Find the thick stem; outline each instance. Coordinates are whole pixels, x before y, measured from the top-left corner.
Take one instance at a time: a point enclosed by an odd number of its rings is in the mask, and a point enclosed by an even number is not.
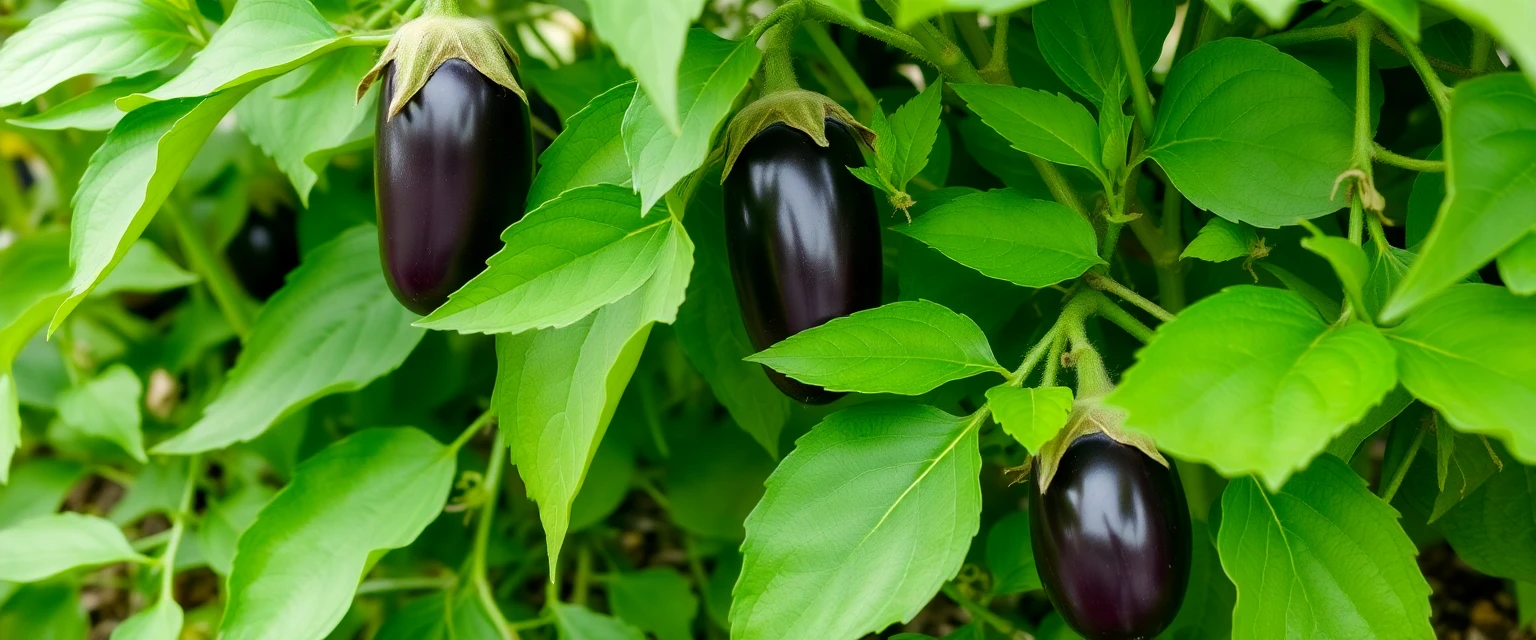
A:
[[[1065,330],[1071,345],[1076,362],[1074,369],[1078,384],[1076,394],[1076,398],[1093,398],[1103,396],[1111,390],[1112,385],[1102,358],[1088,338],[1086,330],[1086,316],[1066,325]]]
[[[808,18],[815,20],[835,23],[899,49],[925,63],[932,64],[928,53],[915,38],[891,27],[872,20],[855,21],[840,13],[819,4],[813,3],[803,5]]]
[[[1108,0],[1110,7],[1122,60],[1129,76],[1132,89],[1132,97],[1136,113],[1136,118],[1143,133],[1150,136],[1155,119],[1150,92],[1145,79],[1145,75],[1132,33],[1129,0]]]
[[[796,80],[790,48],[793,31],[798,23],[790,20],[781,20],[768,30],[764,61],[765,84],[764,89],[765,94],[798,89],[799,85]]]
[[[1182,196],[1171,183],[1166,183],[1161,217],[1159,254],[1154,257],[1154,264],[1159,286],[1159,299],[1163,307],[1176,314],[1185,307],[1185,293],[1181,255],[1183,250],[1182,233]]]
[[[1028,155],[1031,161],[1055,200],[1080,214],[1085,218],[1091,219],[1087,210],[1082,203],[1077,194],[1064,175],[1054,164],[1032,155]]]
[[[953,82],[964,83],[981,83],[985,82],[971,62],[964,55],[959,46],[928,22],[920,22],[912,26],[912,35],[916,40],[929,54],[929,61]],[[878,5],[890,15],[897,15],[896,0],[877,0]]]
[[[1008,57],[1009,37],[1011,13],[1005,12],[995,17],[995,29],[990,60],[978,71],[987,81],[994,84],[1013,85]]]
[[[983,67],[991,62],[993,53],[990,45],[978,22],[978,14],[974,12],[954,14],[957,30],[971,52],[977,66]]]
[[[1390,247],[1390,243],[1385,236],[1380,216],[1369,216],[1367,219],[1367,227],[1369,231],[1373,242],[1379,252],[1386,252]]]
[[[173,225],[185,255],[193,270],[200,275],[219,308],[234,332],[243,341],[250,335],[254,304],[241,287],[226,263],[212,252],[207,244],[184,214],[179,203],[167,198],[161,210]]]
[[[1370,57],[1375,21],[1371,19],[1360,20],[1355,34],[1356,56],[1354,155],[1354,167],[1363,171],[1369,176],[1371,172],[1371,159],[1374,154],[1374,145],[1370,119],[1371,105],[1370,100],[1371,80],[1373,71]]]
[[[1144,344],[1150,341],[1154,333],[1152,329],[1148,327],[1122,308],[1110,301],[1105,300],[1098,305],[1097,310],[1100,316],[1123,329]]]
[[[1448,90],[1428,60],[1416,44],[1405,38],[1399,32],[1397,38],[1392,38],[1383,33],[1381,40],[1408,58],[1413,67],[1420,76],[1427,90],[1435,104],[1442,121],[1446,118],[1449,107]]]
[[[818,22],[808,21],[801,24],[833,71],[853,95],[858,104],[858,119],[867,123],[879,107],[877,99],[859,74],[831,37],[824,25]]]
[[[1471,49],[1470,68],[1471,73],[1478,75],[1485,73],[1489,68],[1493,51],[1491,35],[1485,30],[1473,27],[1473,40]]]
[[[502,638],[516,640],[517,634],[509,625],[494,598],[494,592],[487,577],[486,556],[488,541],[497,504],[508,447],[502,432],[498,429],[491,450],[485,477],[481,486],[485,487],[485,503],[481,510],[472,546],[470,564],[471,578],[478,598],[490,621]]]
[[[1375,144],[1373,150],[1374,159],[1381,163],[1423,173],[1436,172],[1444,172],[1446,168],[1446,162],[1442,160],[1424,160],[1401,155],[1391,151],[1379,144]]]
[[[1363,243],[1364,215],[1364,211],[1361,199],[1357,193],[1350,201],[1350,212],[1348,225],[1348,237],[1349,241],[1357,245]]]
[[[1172,320],[1175,315],[1162,307],[1145,298],[1119,282],[1108,276],[1090,271],[1084,275],[1084,279],[1092,288],[1112,293],[1164,322]]]
[[[1290,30],[1262,38],[1262,41],[1278,48],[1284,48],[1288,46],[1349,37],[1353,34],[1354,21],[1350,21],[1332,25]]]
[[[381,6],[371,15],[367,18],[362,27],[363,30],[370,30],[378,28],[386,22],[394,13],[407,5],[412,0],[391,0]]]

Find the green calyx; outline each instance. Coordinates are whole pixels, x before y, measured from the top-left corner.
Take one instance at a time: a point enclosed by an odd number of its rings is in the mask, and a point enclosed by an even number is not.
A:
[[[853,131],[868,145],[873,146],[876,136],[872,130],[857,122],[849,112],[833,100],[821,94],[801,89],[791,89],[768,94],[742,109],[729,123],[726,134],[727,155],[722,177],[728,176],[735,161],[748,142],[761,131],[774,124],[781,123],[806,133],[821,147],[830,146],[825,131],[825,121],[830,118],[842,123]]]
[[[1033,461],[1038,466],[1039,492],[1045,493],[1069,445],[1079,438],[1097,433],[1103,433],[1111,439],[1123,445],[1134,447],[1166,468],[1170,466],[1167,460],[1160,453],[1151,439],[1144,435],[1123,428],[1128,413],[1120,409],[1104,404],[1101,396],[1076,399],[1074,409],[1066,426],[1054,438],[1043,445]]]
[[[387,118],[396,115],[425,84],[439,66],[451,59],[464,60],[491,81],[515,93],[527,104],[527,96],[512,73],[512,67],[518,63],[518,56],[504,36],[491,25],[475,18],[444,12],[436,15],[429,14],[403,25],[385,49],[376,65],[366,74],[358,86],[357,95],[360,99],[389,63],[395,63],[394,82],[395,90],[388,107]]]

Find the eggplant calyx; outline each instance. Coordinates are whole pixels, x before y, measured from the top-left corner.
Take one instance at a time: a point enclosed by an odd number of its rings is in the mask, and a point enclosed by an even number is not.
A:
[[[426,83],[439,66],[451,59],[462,59],[492,82],[517,94],[527,104],[528,98],[511,71],[520,59],[504,36],[490,24],[472,17],[448,15],[426,15],[403,25],[389,43],[376,64],[363,78],[358,87],[357,94],[359,100],[390,62],[395,62],[394,93],[388,106],[387,119],[395,116]]]
[[[1164,458],[1150,438],[1143,434],[1125,429],[1124,424],[1128,414],[1123,410],[1103,403],[1103,396],[1077,398],[1067,424],[1054,438],[1043,445],[1037,455],[1032,459],[1034,464],[1038,465],[1039,491],[1045,493],[1069,445],[1082,437],[1101,432],[1119,444],[1133,447],[1168,469],[1170,463]]]
[[[825,120],[830,119],[841,122],[872,148],[876,135],[872,130],[861,124],[842,106],[824,95],[803,89],[791,89],[768,94],[740,110],[728,125],[726,135],[727,153],[722,178],[722,183],[747,143],[760,132],[772,125],[782,123],[806,134],[822,148],[830,145],[825,133]]]

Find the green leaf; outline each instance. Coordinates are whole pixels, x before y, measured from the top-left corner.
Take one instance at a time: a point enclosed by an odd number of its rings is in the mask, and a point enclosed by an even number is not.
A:
[[[1200,301],[1160,327],[1106,401],[1129,411],[1126,427],[1147,434],[1164,450],[1184,459],[1209,463],[1227,477],[1258,472],[1272,489],[1281,487],[1293,471],[1303,469],[1333,438],[1358,421],[1395,386],[1394,354],[1386,340],[1369,325],[1354,323],[1332,327],[1301,297],[1283,290],[1244,285],[1233,287]]]
[[[1326,452],[1346,461],[1353,457],[1362,443],[1380,430],[1405,410],[1415,399],[1400,384],[1391,391],[1363,418],[1337,437],[1328,445]]]
[[[1476,570],[1493,576],[1511,578],[1526,582],[1536,581],[1536,468],[1505,462],[1503,470],[1496,473],[1436,522],[1437,529],[1443,532],[1459,557]]]
[[[332,50],[352,44],[353,36],[340,36],[308,0],[241,0],[203,49],[195,55],[188,67],[170,81],[151,91],[122,98],[118,102],[118,107],[129,112],[154,102],[209,95],[227,89],[280,75],[297,68]]]
[[[1446,197],[1416,261],[1381,314],[1386,321],[1394,321],[1507,250],[1536,227],[1536,209],[1529,205],[1536,197],[1536,147],[1536,93],[1527,80],[1513,73],[1487,76],[1458,84],[1452,98],[1444,146],[1447,162]]]
[[[1467,23],[1492,35],[1518,63],[1531,83],[1536,83],[1536,39],[1531,38],[1531,34],[1536,32],[1536,7],[1522,0],[1430,0],[1430,3],[1448,10]],[[1468,83],[1458,84],[1458,89]]]
[[[899,190],[904,190],[910,180],[918,175],[927,165],[937,137],[942,109],[941,101],[943,82],[939,79],[932,83],[921,93],[898,109],[886,122],[891,135],[877,137],[875,142],[879,157],[885,166],[887,179]]]
[[[72,203],[70,261],[75,269],[69,283],[70,294],[56,310],[49,331],[55,330],[80,302],[126,254],[164,202],[201,145],[225,114],[246,94],[243,88],[203,97],[169,101],[143,108],[125,116],[109,133],[104,143],[92,156]]]
[[[1038,453],[1046,442],[1052,439],[1066,425],[1073,407],[1073,391],[1065,387],[1017,388],[1000,385],[987,391],[986,396],[994,417],[1007,433],[1032,453]]]
[[[1303,247],[1323,257],[1333,268],[1343,286],[1345,294],[1357,311],[1356,316],[1363,320],[1369,321],[1363,291],[1372,268],[1362,248],[1344,237],[1320,235],[1304,238],[1299,242]]]
[[[800,440],[767,482],[766,494],[748,519],[743,568],[730,613],[731,636],[739,640],[854,638],[912,618],[927,604],[941,584],[956,574],[979,527],[981,500],[978,476],[980,465],[975,418],[953,416],[931,407],[907,404],[869,404],[833,413]],[[807,537],[806,523],[816,523],[816,536]]]
[[[680,81],[679,67],[684,55],[685,40],[691,39],[688,28],[700,15],[705,4],[704,0],[662,0],[655,2],[637,3],[630,0],[588,0],[595,29],[600,38],[612,46],[618,59],[634,73],[663,123],[674,132],[683,130],[682,120],[679,116],[681,102],[678,98]],[[756,43],[746,43],[754,48]]]
[[[1065,0],[1048,0],[1031,11],[1031,18],[1041,55],[1056,75],[1075,92],[1101,108],[1107,96],[1128,97],[1129,75],[1125,69],[1108,2]],[[1131,30],[1144,73],[1151,71],[1154,62],[1159,56],[1163,42],[1174,22],[1176,3],[1169,0],[1130,0]],[[1120,102],[1111,97],[1109,103],[1118,106]]]
[[[373,65],[375,56],[370,48],[348,48],[320,57],[255,89],[235,110],[239,125],[267,154],[290,179],[302,203],[308,207],[310,192],[319,179],[319,172],[306,161],[311,154],[340,146],[351,140],[353,132],[361,127],[371,128],[376,106],[378,89],[370,87],[369,93],[360,98],[355,94],[358,83]]]
[[[1233,637],[1258,638],[1347,638],[1360,637],[1431,638],[1429,588],[1415,562],[1416,549],[1397,523],[1398,512],[1369,492],[1363,480],[1337,458],[1324,455],[1286,484],[1283,491],[1268,493],[1252,478],[1235,479],[1222,494],[1222,518],[1218,537],[1219,559],[1239,591],[1232,621]]]
[[[375,553],[408,545],[438,516],[447,498],[455,470],[455,452],[415,428],[365,429],[331,445],[300,465],[291,483],[279,493],[240,538],[228,584],[228,601],[219,636],[228,640],[267,638],[291,640],[318,640],[325,637],[345,615],[361,578]]]
[[[72,581],[56,581],[45,583],[21,586],[0,609],[0,637],[45,640],[72,640],[89,637],[89,623],[86,613],[80,605],[81,594],[78,584]]]
[[[560,640],[645,640],[645,633],[617,619],[593,612],[584,606],[563,603],[556,601],[549,605]]]
[[[121,261],[93,291],[92,295],[100,297],[119,292],[155,293],[184,287],[199,282],[199,277],[195,274],[184,270],[152,242],[146,239],[140,239],[131,246]]]
[[[675,570],[664,568],[655,568],[632,573],[622,573],[609,589],[610,603],[615,614],[621,619],[655,635],[658,640],[690,640],[694,637],[691,628],[699,608],[699,600],[692,592],[689,581]]]
[[[225,385],[193,426],[154,447],[155,453],[188,454],[216,449],[259,436],[279,420],[325,395],[358,389],[400,366],[426,332],[409,324],[415,316],[398,304],[380,276],[377,231],[370,225],[356,227],[308,254],[286,283],[261,310]]]
[[[8,37],[0,49],[0,76],[6,79],[0,87],[0,107],[29,101],[56,85],[73,77],[90,74],[111,77],[137,76],[173,63],[193,40],[185,25],[159,5],[138,0],[70,0],[34,20],[23,29]]]
[[[114,640],[179,640],[182,629],[184,616],[181,608],[174,599],[162,596],[154,605],[138,612],[124,621],[114,629],[110,637]]]
[[[1370,270],[1366,278],[1362,292],[1366,311],[1371,318],[1377,317],[1391,295],[1406,274],[1411,264],[1417,257],[1415,253],[1388,245],[1384,247],[1372,242],[1370,250],[1371,255]]]
[[[1038,590],[1042,588],[1033,553],[1031,525],[1029,514],[1022,511],[1012,511],[993,524],[987,536],[985,551],[986,564],[993,576],[992,595],[999,596]]]
[[[14,360],[34,334],[45,324],[50,313],[65,297],[60,291],[69,280],[68,234],[60,232],[47,232],[21,238],[0,253],[0,271],[7,284],[0,287],[0,485],[7,481],[11,459],[20,442],[21,430],[16,383],[11,371]]]
[[[635,86],[633,76],[610,55],[590,58],[584,58],[553,68],[544,68],[531,59],[525,59],[518,71],[540,97],[547,100],[565,125],[565,132],[572,128],[570,120],[600,95],[623,84],[629,83],[631,96]],[[621,113],[628,103],[627,98],[619,109]],[[627,168],[624,172],[627,180],[628,173]]]
[[[1397,353],[1398,373],[1404,385],[1416,396],[1441,413],[1456,429],[1498,438],[1506,444],[1517,459],[1536,464],[1536,428],[1532,428],[1531,416],[1536,414],[1536,331],[1536,299],[1517,297],[1502,288],[1476,284],[1457,284],[1419,307],[1401,325],[1384,331]]]
[[[1407,204],[1405,231],[1406,246],[1416,251],[1422,248],[1422,244],[1434,222],[1446,197],[1445,173],[1441,172],[1422,172],[1414,179]],[[1442,146],[1436,145],[1425,157],[1432,160],[1443,160]]]
[[[928,299],[970,317],[985,331],[995,330],[1014,315],[1031,293],[1008,282],[988,277],[948,258],[942,253],[913,238],[901,236],[897,248],[897,283],[900,300]],[[930,192],[909,211],[914,218],[920,218],[934,208],[962,196],[979,192],[965,187],[953,187]]]
[[[541,169],[535,176],[527,201],[528,210],[537,209],[566,191],[583,186],[606,183],[628,186],[633,178],[624,150],[621,128],[623,118],[636,92],[635,83],[624,83],[598,96],[567,121],[564,130],[539,157]]]
[[[1023,88],[997,85],[961,85],[952,86],[971,109],[990,127],[1009,141],[1013,148],[1051,162],[1090,169],[1101,181],[1106,180],[1104,169],[1101,165],[1102,147],[1097,124],[1086,108],[1063,95]]]
[[[802,331],[746,359],[775,369],[795,379],[835,391],[921,395],[947,382],[991,371],[1007,374],[1007,370],[998,365],[985,335],[970,319],[929,301],[895,302],[854,314]]]
[[[1436,440],[1426,440],[1423,447],[1426,453],[1435,455],[1438,491],[1427,521],[1433,523],[1477,490],[1491,477],[1501,472],[1504,464],[1483,437],[1457,431],[1442,423],[1436,423]]]
[[[1353,145],[1353,114],[1319,73],[1267,44],[1248,39],[1230,38],[1203,45],[1178,62],[1169,74],[1152,139],[1144,153],[1158,162],[1191,203],[1229,220],[1272,229],[1332,212],[1342,205],[1330,197],[1335,178],[1349,167]]]
[[[408,602],[391,612],[375,635],[373,640],[446,640],[448,636],[447,607],[448,601],[446,592],[434,592]]]
[[[1249,7],[1273,29],[1282,29],[1288,25],[1297,7],[1303,0],[1241,0]],[[1224,19],[1230,21],[1232,14],[1232,8],[1237,5],[1238,0],[1206,0],[1214,7],[1218,7],[1218,13],[1222,14]]]
[[[747,436],[738,429],[723,423],[704,425],[696,431],[677,437],[670,436],[671,455],[668,459],[664,487],[669,503],[669,513],[674,523],[687,532],[707,538],[738,541],[744,537],[743,523],[762,496],[764,482],[775,468],[775,461],[748,443]]]
[[[1525,296],[1536,295],[1536,232],[1533,232],[1500,255],[1497,262],[1497,267],[1501,278],[1510,291],[1518,295]]]
[[[995,15],[1028,7],[1037,4],[1043,0],[901,0],[897,11],[896,24],[904,29],[918,22],[943,13],[951,12],[975,11],[991,15]],[[842,0],[848,3],[852,0]]]
[[[188,479],[188,460],[184,458],[159,459],[155,464],[146,465],[140,468],[125,497],[114,505],[108,513],[108,520],[121,527],[128,525],[152,513],[171,515],[177,510]]]
[[[60,394],[58,408],[60,420],[77,432],[114,443],[141,463],[147,462],[142,435],[140,406],[144,390],[142,383],[127,365],[117,364],[108,368],[95,378]]]
[[[695,29],[688,33],[688,45],[677,80],[676,106],[681,116],[680,127],[666,116],[673,105],[655,100],[656,92],[637,93],[625,114],[622,125],[625,153],[631,167],[634,190],[642,195],[642,210],[647,211],[683,178],[698,169],[705,161],[716,133],[735,101],[755,72],[762,55],[753,42],[736,42],[720,38],[705,30]]]
[[[622,438],[609,438],[603,440],[594,455],[588,475],[572,504],[570,519],[570,531],[575,532],[600,523],[620,507],[629,491],[636,467],[635,454],[630,444]]]
[[[1239,258],[1245,258],[1251,255],[1252,249],[1259,239],[1257,234],[1252,227],[1220,218],[1213,218],[1200,229],[1197,237],[1188,244],[1180,255],[1181,258],[1193,258],[1217,263]]]
[[[55,513],[72,488],[86,473],[86,467],[79,463],[54,458],[38,457],[17,466],[6,484],[0,487],[0,530],[30,518]]]
[[[160,74],[150,73],[131,78],[124,78],[99,86],[51,107],[45,112],[24,118],[10,119],[8,123],[21,127],[42,130],[75,129],[89,131],[105,131],[114,127],[125,115],[114,103],[119,98],[153,88],[165,80]]]
[[[565,326],[637,291],[678,247],[684,235],[670,215],[656,209],[643,216],[638,197],[625,188],[614,185],[596,185],[567,191],[506,229],[501,238],[506,246],[488,260],[486,269],[450,296],[450,300],[416,325],[431,329],[491,333],[514,333]]]
[[[675,335],[688,359],[705,379],[716,398],[724,405],[734,421],[775,458],[779,455],[779,436],[791,413],[791,401],[772,384],[761,366],[745,361],[755,350],[745,328],[730,271],[725,241],[721,198],[717,180],[707,179],[690,203],[690,209],[684,223],[696,246],[696,259],[686,298],[678,312]]]
[[[116,525],[102,518],[71,512],[33,518],[0,530],[0,581],[35,582],[74,568],[125,562],[147,562],[151,561],[134,551]]]
[[[637,363],[653,322],[671,323],[683,298],[693,261],[691,241],[679,230],[680,239],[663,258],[650,281],[628,296],[568,326],[514,334],[499,334],[496,341],[498,369],[493,402],[529,497],[538,504],[548,546],[551,575],[555,575],[559,553],[569,522],[571,507],[623,391]]]
[[[1010,188],[964,196],[942,205],[897,230],[934,248],[956,261],[989,276],[1026,287],[1040,288],[1079,276],[1092,266],[1103,262],[1096,253],[1097,238],[1091,225],[1082,216],[1055,202],[1030,199]]]
[[[1341,313],[1341,304],[1304,279],[1277,265],[1267,262],[1259,262],[1260,266],[1273,275],[1290,290],[1301,296],[1314,306],[1325,318],[1338,318]]]
[[[273,498],[275,492],[260,484],[249,484],[233,492],[220,501],[210,500],[196,533],[199,550],[211,569],[223,577],[230,574],[238,540],[255,520],[258,514]]]

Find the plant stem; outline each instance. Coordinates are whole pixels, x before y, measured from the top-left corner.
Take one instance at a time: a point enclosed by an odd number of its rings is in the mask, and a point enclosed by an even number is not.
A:
[[[1080,200],[1077,194],[1064,175],[1055,165],[1036,156],[1026,154],[1029,158],[1055,200],[1080,214],[1086,219],[1092,220],[1089,213]]]
[[[853,95],[858,105],[858,119],[867,123],[872,116],[875,110],[879,108],[878,101],[860,75],[853,67],[838,45],[834,42],[823,24],[813,21],[801,23],[817,48],[833,71]]]
[[[425,15],[440,16],[457,16],[462,15],[458,0],[425,0],[423,12]]]
[[[978,72],[990,83],[1009,85],[1013,85],[1008,57],[1010,12],[1004,12],[995,17],[995,29],[990,58]]]
[[[480,431],[497,419],[494,407],[486,410],[471,423],[448,447],[448,455],[456,455],[459,450]],[[498,428],[498,439],[501,433]]]
[[[147,551],[157,548],[167,543],[171,534],[171,530],[166,530],[160,532],[139,538],[132,541],[131,545],[134,550],[141,553]]]
[[[1159,287],[1160,302],[1164,308],[1175,314],[1185,307],[1185,295],[1181,256],[1184,246],[1182,242],[1182,196],[1171,182],[1165,182],[1165,191],[1159,230],[1160,242],[1159,253],[1153,260]]]
[[[160,557],[161,570],[160,599],[174,599],[173,585],[176,558],[186,527],[186,522],[192,509],[196,486],[196,480],[200,476],[201,460],[198,455],[193,455],[188,462],[188,473],[176,513],[172,515],[172,525],[164,552]]]
[[[1090,271],[1084,275],[1084,279],[1092,288],[1112,293],[1164,322],[1174,319],[1174,314],[1168,311],[1106,275]]]
[[[816,3],[803,4],[808,19],[834,23],[880,41],[902,51],[927,64],[933,64],[921,43],[911,36],[891,27],[869,19],[861,21],[850,20],[847,16]]]
[[[1015,625],[986,607],[965,596],[953,583],[947,582],[942,585],[941,590],[946,596],[970,613],[974,617],[991,626],[1007,636],[1013,636],[1017,630]]]
[[[1491,35],[1486,30],[1474,27],[1470,62],[1470,72],[1475,75],[1480,75],[1488,71],[1493,51]]]
[[[1091,398],[1100,397],[1108,393],[1113,387],[1102,359],[1088,338],[1086,331],[1086,317],[1081,317],[1066,325],[1065,330],[1076,360],[1075,373],[1077,383],[1076,398]]]
[[[1351,243],[1359,245],[1363,242],[1364,214],[1363,204],[1361,199],[1358,194],[1350,199],[1350,212],[1348,225],[1348,238]]]
[[[1009,375],[1006,384],[1011,387],[1020,387],[1034,369],[1049,351],[1051,345],[1055,343],[1061,334],[1059,326],[1060,320],[1058,319],[1057,323],[1032,347],[1025,357],[1019,368]]]
[[[1409,47],[1418,52],[1418,56],[1423,57],[1427,67],[1441,70],[1464,78],[1474,76],[1473,72],[1468,68],[1457,65],[1438,58],[1427,56],[1411,41],[1403,39],[1400,34],[1396,37],[1383,30],[1376,30],[1376,39],[1396,53],[1410,58]]]
[[[767,40],[763,65],[765,80],[763,92],[767,94],[798,89],[790,48],[793,31],[798,23],[788,20],[783,20],[769,29],[766,35]]]
[[[1390,47],[1407,57],[1413,67],[1420,76],[1427,90],[1435,104],[1442,121],[1446,118],[1449,106],[1448,99],[1448,90],[1425,56],[1416,44],[1398,34],[1398,38],[1394,39],[1383,32],[1380,39]]]
[[[1373,149],[1373,155],[1376,160],[1385,164],[1414,171],[1427,173],[1432,172],[1444,172],[1446,168],[1446,162],[1442,160],[1427,160],[1414,158],[1398,154],[1377,143]]]
[[[361,583],[356,591],[357,595],[364,595],[400,591],[429,590],[442,590],[452,587],[456,580],[456,576],[448,575],[447,576],[433,577],[381,578],[368,580]]]
[[[517,634],[509,625],[496,602],[487,576],[486,553],[490,531],[497,506],[502,475],[508,448],[503,432],[497,429],[490,456],[484,481],[481,486],[485,487],[486,497],[481,511],[472,545],[470,564],[471,579],[477,595],[491,622],[501,637],[516,640]]]
[[[931,24],[925,21],[913,25],[911,35],[928,53],[928,61],[952,81],[960,83],[981,83],[985,81],[955,43]],[[895,0],[877,0],[877,4],[889,14],[895,16],[897,12]]]
[[[1371,161],[1374,151],[1370,117],[1371,106],[1370,101],[1371,80],[1373,71],[1370,57],[1375,21],[1371,19],[1360,20],[1355,36],[1356,56],[1354,154],[1354,167],[1370,175]]]
[[[1412,442],[1405,454],[1405,458],[1401,462],[1390,479],[1380,487],[1380,496],[1384,502],[1390,503],[1404,480],[1410,467],[1416,456],[1430,424],[1425,420],[1416,431]]]
[[[382,6],[371,15],[367,19],[361,27],[364,30],[370,30],[378,28],[387,21],[392,14],[408,4],[412,0],[391,0]]]
[[[978,14],[974,12],[954,14],[956,28],[969,49],[976,64],[980,67],[985,67],[992,59],[993,52],[989,43],[978,22]]]
[[[1096,307],[1099,315],[1114,324],[1120,327],[1144,344],[1150,341],[1154,331],[1122,308],[1112,302],[1106,300]]]
[[[1386,252],[1390,247],[1390,243],[1385,237],[1380,216],[1369,216],[1367,219],[1367,227],[1370,232],[1371,237],[1379,252]]]
[[[1279,48],[1283,48],[1293,45],[1351,37],[1353,30],[1353,20],[1341,23],[1325,26],[1290,30],[1262,38],[1261,41]]]
[[[1130,77],[1134,107],[1136,111],[1136,119],[1143,133],[1150,136],[1155,119],[1150,93],[1131,29],[1131,21],[1129,0],[1107,0],[1109,4],[1122,60]]]
[[[1065,339],[1063,335],[1058,334],[1051,342],[1042,376],[1041,386],[1055,386],[1057,381]]]
[[[250,335],[254,304],[239,285],[226,263],[212,252],[207,244],[185,215],[178,201],[169,197],[162,206],[161,212],[167,216],[174,228],[190,266],[201,277],[232,330],[244,342]]]

